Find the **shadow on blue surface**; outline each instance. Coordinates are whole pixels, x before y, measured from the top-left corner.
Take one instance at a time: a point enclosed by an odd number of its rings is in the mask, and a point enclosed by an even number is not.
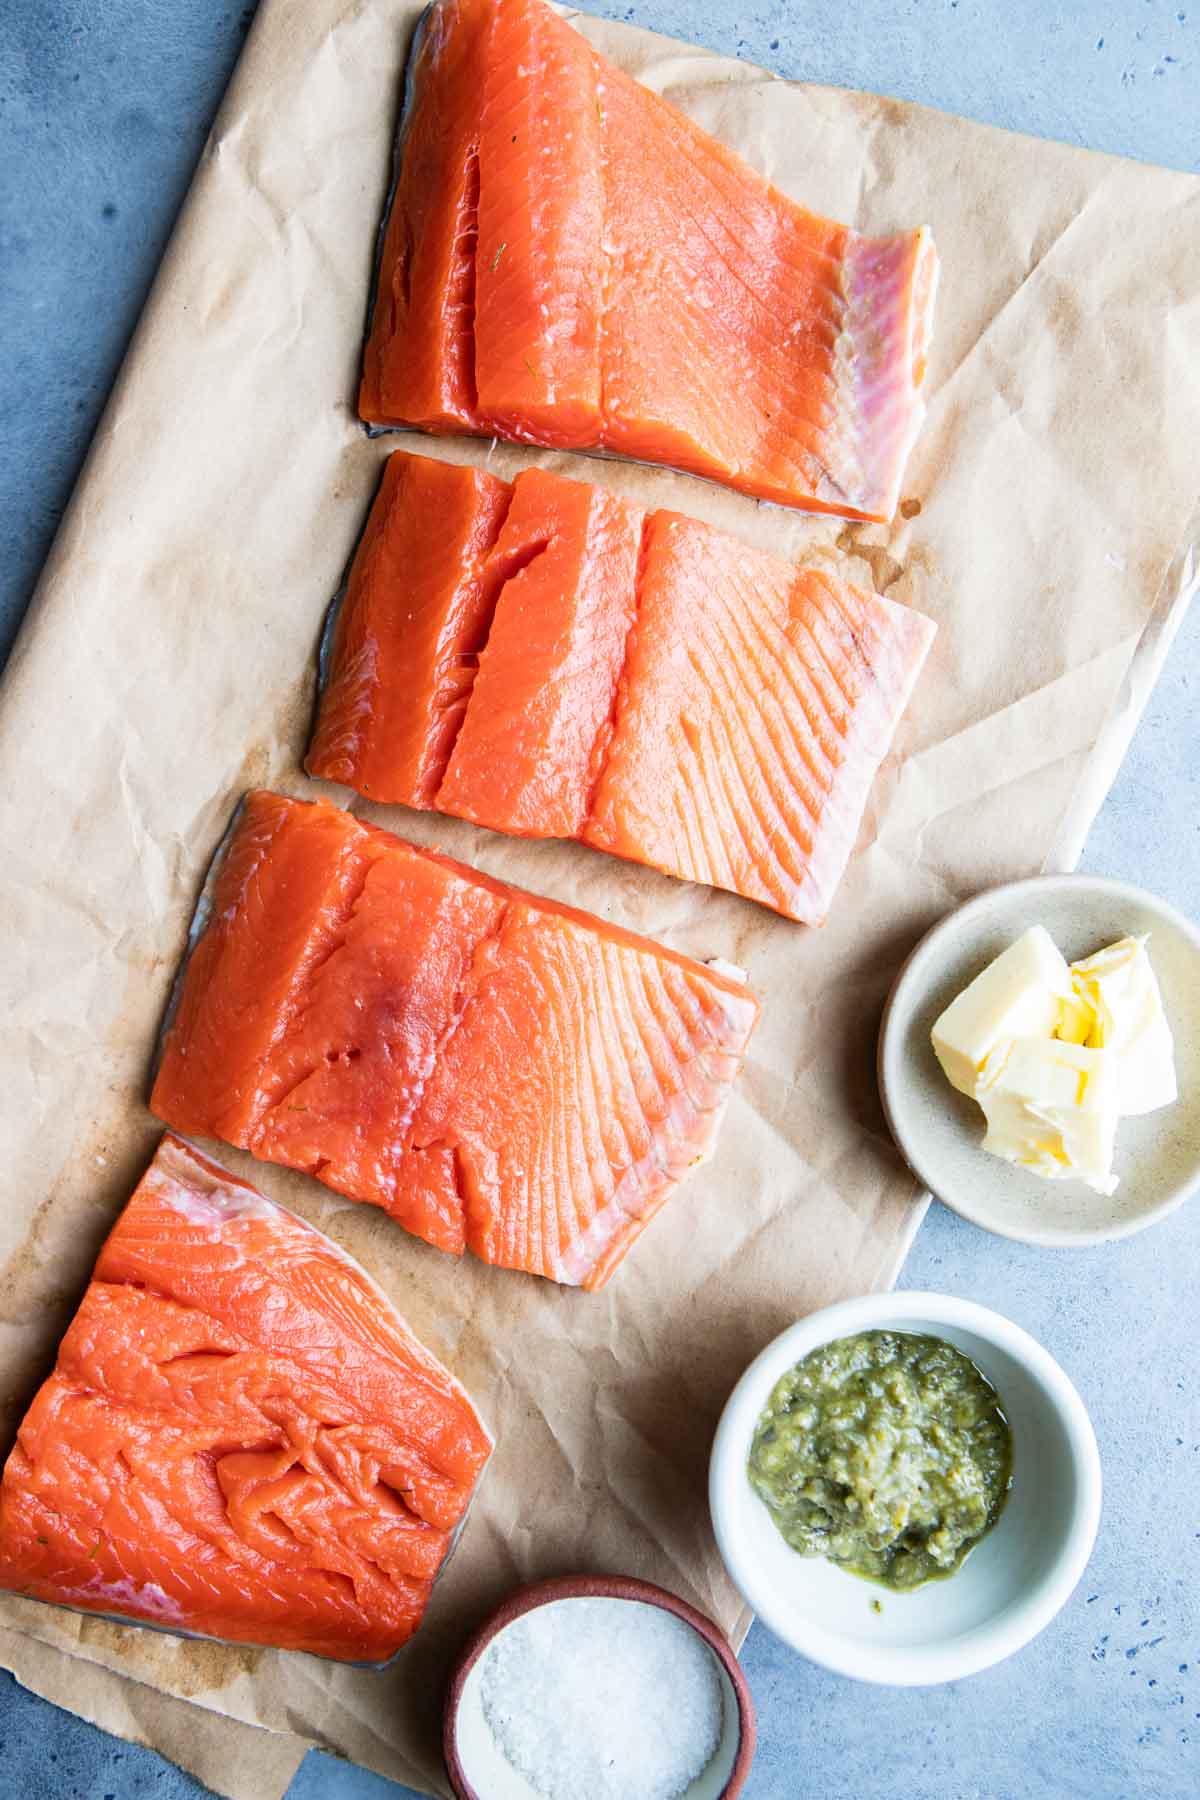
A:
[[[0,333],[4,362],[0,416],[0,507],[4,567],[0,575],[0,667],[50,544],[156,270],[180,204],[253,14],[254,5],[226,8],[191,0],[0,0]]]
[[[8,1673],[0,1673],[0,1791],[9,1800],[77,1800],[205,1800],[209,1791],[154,1753],[119,1741],[70,1714],[53,1707],[20,1687]]]

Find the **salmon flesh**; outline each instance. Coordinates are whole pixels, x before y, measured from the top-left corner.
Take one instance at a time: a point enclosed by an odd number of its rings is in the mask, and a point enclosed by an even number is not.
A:
[[[806,211],[668,102],[606,61],[542,0],[434,0],[412,49],[393,193],[384,230],[360,388],[360,416],[370,424],[482,435],[663,463],[785,505],[885,522],[896,510],[905,465],[920,424],[939,260],[927,228],[874,239]]]
[[[510,485],[484,471],[398,453],[390,458],[329,635],[326,676],[307,769],[376,800],[449,813],[499,831],[531,837],[573,838],[680,878],[725,888],[807,924],[824,920],[853,848],[871,786],[928,652],[935,626],[923,614],[849,583],[827,567],[798,568],[683,514],[643,509],[607,491],[533,467]]]
[[[380,1205],[406,1229],[441,1249],[593,1290],[601,1286],[685,1174],[710,1152],[759,1008],[743,982],[584,913],[506,886],[434,852],[415,848],[324,801],[309,804],[258,791],[249,796],[216,880],[209,922],[192,953],[152,1094],[155,1114],[178,1130],[221,1138],[261,1158],[307,1172],[347,1197]]]
[[[413,1635],[491,1449],[491,1440],[461,1386],[415,1338],[366,1274],[330,1240],[170,1134],[109,1235],[51,1373],[26,1414],[0,1483],[0,1587],[32,1598],[195,1635],[355,1661],[383,1662]]]

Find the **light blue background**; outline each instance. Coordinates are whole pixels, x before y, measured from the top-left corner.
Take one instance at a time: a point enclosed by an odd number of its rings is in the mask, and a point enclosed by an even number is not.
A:
[[[761,1744],[747,1800],[1193,1800],[1200,1794],[1200,1367],[1197,1362],[1200,1203],[1140,1238],[1078,1255],[1039,1252],[991,1238],[934,1207],[908,1260],[903,1284],[964,1294],[1001,1309],[1045,1342],[1079,1384],[1097,1427],[1108,1487],[1100,1541],[1081,1588],[1052,1628],[1014,1661],[968,1682],[922,1693],[867,1689],[821,1674],[755,1627],[743,1659],[758,1705]],[[10,643],[141,304],[252,10],[211,0],[0,0],[0,656]],[[1081,0],[1063,5],[1011,0],[800,0],[739,6],[716,0],[640,0],[633,6],[593,2],[593,10],[690,38],[796,77],[893,93],[1022,130],[1186,168],[1200,168],[1197,93],[1200,0]],[[1149,885],[1195,916],[1200,910],[1200,723],[1195,672],[1200,636],[1200,607],[1182,633],[1123,770],[1089,843],[1084,867]],[[181,1800],[202,1790],[157,1757],[117,1742],[26,1694],[0,1676],[0,1793],[38,1800]],[[313,1753],[293,1785],[290,1800],[381,1800],[407,1791]]]

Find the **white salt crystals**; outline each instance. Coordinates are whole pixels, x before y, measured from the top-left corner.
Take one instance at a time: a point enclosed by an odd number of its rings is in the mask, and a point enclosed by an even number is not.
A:
[[[481,1691],[483,1717],[502,1756],[544,1800],[678,1800],[713,1759],[723,1732],[723,1685],[717,1659],[702,1638],[682,1619],[653,1604],[606,1597],[568,1598],[532,1609],[496,1636],[482,1658]]]

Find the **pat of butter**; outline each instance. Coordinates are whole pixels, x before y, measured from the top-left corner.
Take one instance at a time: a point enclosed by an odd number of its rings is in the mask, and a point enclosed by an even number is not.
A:
[[[1174,1102],[1177,1096],[1173,1038],[1162,1006],[1161,993],[1142,938],[1126,937],[1070,966],[1076,994],[1090,1012],[1094,1021],[1090,1033],[1081,1040],[1091,1047],[1118,1052],[1121,1065],[1117,1104],[1122,1115],[1142,1115]]]
[[[998,1044],[985,1063],[975,1094],[988,1122],[983,1149],[1050,1179],[1080,1178],[1097,1192],[1110,1195],[1118,1185],[1112,1167],[1119,1107],[1117,1090],[1120,1059],[1114,1051],[1039,1036],[1026,1036]]]
[[[1078,993],[1062,1000],[1056,1036],[1066,1042],[1103,1048],[1093,1042],[1096,1019],[1095,1011],[1088,1001]]]
[[[947,1077],[956,1089],[974,1098],[981,1071],[991,1052],[1007,1041],[1017,1038],[1051,1038],[1058,1028],[1066,1005],[1078,1005],[1069,967],[1044,927],[1034,925],[988,965],[941,1014],[932,1028],[933,1048]]]

